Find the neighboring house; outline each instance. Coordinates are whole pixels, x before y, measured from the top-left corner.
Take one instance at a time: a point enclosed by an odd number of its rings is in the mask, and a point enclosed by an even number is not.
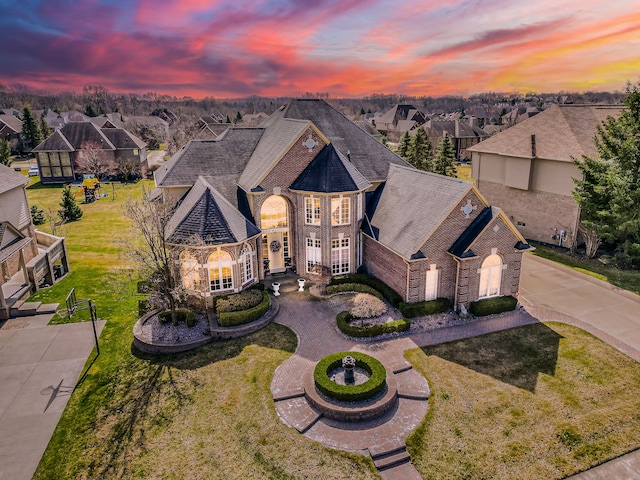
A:
[[[209,295],[237,292],[264,278],[265,274],[294,270],[299,276],[327,280],[332,276],[366,270],[389,284],[409,303],[443,296],[464,307],[478,298],[518,293],[521,253],[529,247],[501,210],[490,206],[471,183],[416,170],[323,100],[295,100],[273,113],[260,128],[231,128],[215,140],[192,140],[154,173],[157,188],[152,195],[177,206],[166,232],[168,243],[178,250],[183,285]]]
[[[199,139],[216,139],[221,135],[229,128],[230,128],[234,125],[230,123],[224,123],[224,121],[220,121],[218,115],[213,115],[209,116],[203,116],[198,119],[197,124],[199,130],[196,136]]]
[[[402,104],[397,104],[382,116],[375,118],[373,125],[380,132],[386,135],[389,142],[397,143],[400,139],[405,132],[410,131],[424,124],[427,120],[425,115],[412,105]]]
[[[142,176],[146,174],[148,169],[145,143],[140,139],[126,130],[117,128],[108,127],[100,128],[91,122],[69,122],[32,150],[37,156],[40,173],[40,179],[43,184],[66,183],[74,180],[83,173],[78,164],[78,159],[82,151],[90,146],[99,146],[103,153],[104,161],[112,163],[117,166],[126,163],[132,164],[134,172]]]
[[[28,182],[27,178],[0,164],[0,319],[9,318],[10,308],[17,301],[24,299],[43,284],[52,284],[61,276],[69,271],[66,248],[63,238],[56,237],[35,230],[31,220],[30,210],[27,200],[25,186]]]
[[[12,152],[19,152],[21,143],[20,140],[20,134],[22,130],[22,123],[19,118],[11,114],[0,114],[0,138],[8,142]]]
[[[581,172],[572,161],[585,155],[593,157],[597,156],[594,141],[598,125],[609,116],[617,117],[623,107],[615,106],[583,105],[559,105],[550,108],[470,148],[472,159],[472,174],[478,188],[487,199],[502,206],[527,239],[558,244],[570,247],[577,245],[580,211],[572,196],[575,185],[571,178],[581,178]]]
[[[491,136],[481,128],[473,124],[473,119],[461,119],[450,120],[430,119],[423,127],[429,137],[435,152],[445,135],[449,137],[453,145],[455,151],[456,159],[468,159],[470,155],[467,153],[467,149],[476,144]]]
[[[135,131],[140,131],[144,129],[148,129],[153,132],[160,141],[164,141],[168,136],[170,123],[159,116],[130,116],[125,119],[127,127]]]

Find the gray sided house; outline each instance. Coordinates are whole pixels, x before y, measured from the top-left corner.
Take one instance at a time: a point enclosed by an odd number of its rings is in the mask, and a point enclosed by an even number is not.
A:
[[[124,129],[107,127],[101,128],[90,122],[69,122],[62,127],[32,150],[37,156],[42,184],[68,183],[85,173],[81,165],[81,158],[84,149],[98,149],[103,160],[114,172],[125,167],[141,176],[146,174],[148,168],[146,156],[146,146],[143,141]]]
[[[500,209],[490,206],[471,183],[418,171],[322,100],[294,100],[274,113],[259,128],[231,128],[214,140],[192,140],[155,173],[156,188],[152,195],[176,207],[166,232],[166,240],[180,252],[177,262],[185,287],[210,295],[237,292],[273,273],[292,270],[302,277],[323,280],[364,269],[392,286],[407,301],[414,302],[443,296],[464,307],[477,298],[518,293],[521,253],[529,247]]]

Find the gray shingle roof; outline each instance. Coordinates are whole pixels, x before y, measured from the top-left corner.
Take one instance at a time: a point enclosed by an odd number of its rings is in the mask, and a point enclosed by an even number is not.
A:
[[[308,192],[325,193],[352,192],[365,190],[370,184],[351,163],[348,159],[344,158],[330,143],[322,149],[289,188],[296,190]]]
[[[156,185],[160,187],[179,186],[192,186],[199,176],[210,177],[217,177],[226,176],[235,186],[265,130],[257,128],[234,128],[228,130],[216,140],[192,140],[155,172]]]
[[[212,186],[204,178],[199,177],[172,217],[167,227],[167,242],[174,244],[181,244],[188,243],[197,238],[201,239],[208,245],[215,245],[241,242],[260,233],[259,229],[249,221]]]
[[[391,164],[389,171],[389,175],[370,223],[377,235],[376,239],[406,259],[411,259],[434,232],[442,221],[472,187],[470,182]]]
[[[6,125],[12,130],[17,133],[20,133],[22,130],[22,124],[21,120],[13,115],[7,114],[0,114],[0,123],[4,123]]]
[[[240,178],[238,183],[246,192],[258,186],[260,182],[266,175],[277,163],[299,137],[310,127],[310,123],[305,120],[287,119],[277,119],[266,128],[262,137],[257,145]]]
[[[405,161],[349,120],[341,113],[323,100],[317,99],[298,99],[292,101],[284,107],[274,113],[261,126],[268,126],[279,118],[293,118],[310,121],[329,139],[336,149],[346,156],[349,152],[352,163],[365,177],[370,183],[381,182],[386,179],[390,164],[409,166]]]
[[[443,137],[443,132],[447,132],[450,137],[457,138],[464,138],[468,137],[472,138],[481,137],[487,137],[490,135],[479,127],[470,125],[464,120],[454,119],[456,120],[431,120],[424,129],[433,136],[439,137]]]
[[[125,130],[117,128],[105,128],[100,130],[117,149],[134,149],[138,148],[140,149],[146,147],[145,142],[131,133]]]
[[[93,143],[99,145],[106,150],[115,150],[116,148],[102,132],[110,129],[101,130],[94,124],[90,122],[69,122],[63,127],[34,148],[33,151],[70,151],[82,149],[88,143]]]
[[[29,182],[28,178],[24,176],[19,174],[8,167],[4,165],[0,164],[0,194],[18,187],[21,187]]]
[[[556,105],[530,118],[467,149],[468,151],[500,154],[510,156],[532,158],[531,134],[536,136],[536,157],[571,162],[573,157],[579,159],[583,155],[594,157],[597,153],[593,140],[597,132],[597,126],[609,116],[618,117],[624,107],[618,106],[580,105]]]

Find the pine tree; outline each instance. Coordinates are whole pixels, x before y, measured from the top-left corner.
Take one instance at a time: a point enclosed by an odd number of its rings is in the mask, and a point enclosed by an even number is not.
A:
[[[12,162],[11,156],[11,152],[10,148],[9,143],[5,140],[0,139],[0,163],[6,166],[10,166]]]
[[[411,142],[411,138],[407,130],[401,137],[398,149],[398,155],[405,159],[407,159],[408,152],[410,148]]]
[[[23,109],[22,126],[22,135],[27,148],[30,150],[42,142],[42,138],[39,126],[33,115],[29,105],[25,105]]]
[[[30,209],[31,217],[33,225],[37,226],[45,223],[45,218],[43,210],[36,206],[37,205],[32,205]]]
[[[640,219],[637,213],[640,202],[640,82],[634,85],[628,84],[626,90],[627,96],[624,103],[626,107],[617,119],[610,117],[599,128],[595,143],[599,158],[584,157],[574,161],[583,174],[583,179],[573,179],[576,186],[573,195],[581,210],[582,224],[589,233],[615,247],[618,261],[621,267],[634,267],[640,265]]]
[[[40,120],[40,124],[39,126],[42,139],[43,140],[47,138],[51,135],[51,131],[46,121],[46,118],[44,112],[41,115]]]
[[[77,220],[81,218],[83,214],[82,210],[73,197],[71,190],[69,186],[65,186],[62,192],[62,199],[60,205],[61,209],[57,212],[63,222],[69,222]]]
[[[241,121],[242,119],[242,114],[238,110],[235,118],[234,123],[237,123]]]
[[[454,164],[455,160],[455,152],[449,136],[445,135],[435,155],[433,172],[438,174],[452,177],[456,177],[456,169]]]
[[[430,142],[425,130],[422,128],[418,128],[416,134],[411,141],[407,154],[406,160],[418,169],[430,172],[433,171],[433,150]]]

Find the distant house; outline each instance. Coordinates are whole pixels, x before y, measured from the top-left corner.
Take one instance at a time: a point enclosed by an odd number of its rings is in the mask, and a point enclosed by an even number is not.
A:
[[[572,196],[575,185],[571,178],[581,178],[581,172],[573,163],[574,158],[579,159],[584,155],[597,156],[594,141],[598,125],[609,116],[618,117],[623,107],[615,106],[583,105],[556,105],[501,132],[468,149],[472,156],[472,177],[476,180],[478,188],[489,201],[501,205],[526,238],[544,242],[550,242],[566,246],[575,246],[579,240],[577,235],[580,211]]]
[[[416,128],[424,124],[427,120],[425,115],[412,105],[406,104],[398,104],[381,116],[376,118],[373,124],[378,131],[386,135],[389,142],[398,142],[403,134]]]
[[[52,285],[56,280],[69,271],[69,267],[64,239],[36,231],[31,221],[30,209],[27,200],[25,189],[29,179],[0,164],[0,320],[9,318],[11,307],[28,296],[43,284]]]
[[[45,184],[63,183],[70,182],[83,173],[78,164],[78,159],[82,151],[88,148],[99,148],[103,153],[105,162],[112,162],[116,167],[120,164],[127,162],[133,163],[133,171],[141,175],[145,175],[148,169],[145,143],[140,139],[124,129],[106,127],[100,128],[91,122],[69,122],[32,150],[37,156],[41,182]]]
[[[166,230],[166,240],[179,254],[178,267],[184,286],[209,296],[240,291],[270,274],[292,269],[299,276],[327,281],[330,277],[365,270],[389,284],[409,303],[443,297],[464,308],[479,298],[515,294],[518,290],[521,255],[529,246],[500,208],[492,207],[471,183],[416,170],[323,100],[294,100],[276,111],[258,128],[231,128],[214,140],[192,140],[154,173],[156,185],[154,196],[177,207]]]
[[[217,138],[225,132],[229,128],[233,126],[233,123],[224,123],[224,119],[220,119],[221,114],[214,114],[200,117],[197,122],[198,132],[195,138],[202,139],[213,139]]]
[[[11,114],[0,114],[0,138],[8,142],[12,152],[16,152],[20,150],[20,136],[22,129],[22,123],[19,118]]]
[[[481,128],[474,125],[472,119],[459,119],[449,120],[431,119],[425,123],[423,127],[427,134],[435,150],[446,134],[452,142],[455,151],[456,159],[467,159],[471,156],[467,152],[468,148],[491,136]]]

